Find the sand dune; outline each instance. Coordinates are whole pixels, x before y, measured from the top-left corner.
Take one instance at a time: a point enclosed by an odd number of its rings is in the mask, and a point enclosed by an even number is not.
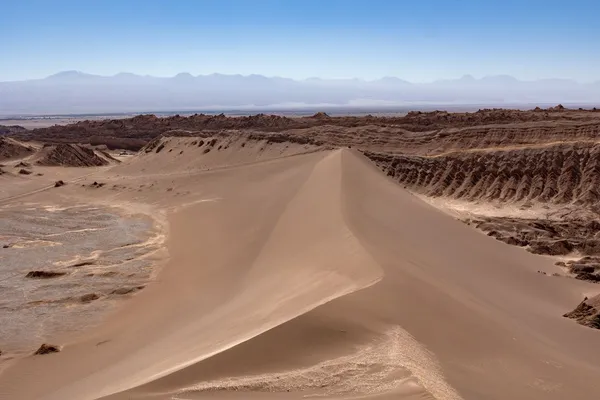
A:
[[[144,204],[167,213],[169,225],[167,245],[170,256],[159,277],[95,330],[78,336],[54,338],[64,346],[61,353],[19,359],[0,374],[0,399],[84,399],[300,398],[308,394],[340,399],[354,397],[416,399],[592,399],[599,391],[600,334],[561,316],[595,289],[587,282],[553,279],[536,271],[556,272],[553,262],[491,239],[418,199],[383,174],[361,154],[347,149],[328,151],[296,144],[232,143],[205,153],[197,138],[163,139],[155,147],[92,179],[105,179],[108,185],[91,193],[77,184],[63,187],[61,196],[98,201],[101,192],[108,203]],[[117,181],[122,190],[108,189]],[[57,194],[44,193],[35,195],[51,198]]]
[[[278,143],[263,138],[251,139],[244,135],[218,136],[220,135],[193,136],[194,132],[182,132],[185,136],[170,136],[160,137],[152,141],[139,152],[134,162],[125,164],[116,169],[117,173],[142,175],[172,173],[187,173],[202,170],[233,167],[276,159],[323,150],[324,147],[311,144],[299,144],[283,141]]]

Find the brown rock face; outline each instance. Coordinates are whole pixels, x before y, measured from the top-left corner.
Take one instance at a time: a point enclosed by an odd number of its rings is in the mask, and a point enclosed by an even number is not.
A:
[[[80,301],[84,303],[88,303],[96,300],[100,298],[99,297],[98,295],[94,293],[89,293],[91,294],[87,294],[80,297]]]
[[[481,200],[520,201],[534,201],[560,203],[578,202],[583,204],[596,203],[600,198],[600,143],[578,143],[576,144],[560,144],[541,147],[524,147],[519,149],[474,151],[470,150],[458,151],[437,156],[395,155],[367,152],[365,154],[390,176],[414,190],[433,197],[446,197],[471,201]]]
[[[176,116],[161,118],[149,114],[126,119],[85,121],[70,125],[57,126],[14,134],[16,138],[41,140],[56,143],[82,143],[101,144],[111,147],[133,148],[156,153],[164,150],[160,140],[161,135],[211,137],[244,136],[250,139],[356,148],[362,151],[389,175],[410,189],[434,197],[445,197],[470,201],[539,202],[593,204],[600,199],[600,112],[569,109],[559,106],[528,111],[497,109],[485,109],[470,113],[428,112],[413,112],[397,117],[351,116],[335,117],[319,112],[310,117],[294,118],[262,114],[240,117],[197,114],[188,117]],[[106,160],[95,155],[92,150],[75,145],[56,145],[38,163],[45,165],[85,166],[102,165]]]
[[[101,166],[109,164],[107,160],[98,156],[93,150],[78,145],[70,144],[59,144],[55,146],[47,146],[40,151],[36,164],[46,166],[86,167]]]
[[[43,355],[60,352],[60,347],[56,346],[57,345],[46,344],[42,344],[38,350],[33,354],[36,355]]]
[[[564,314],[564,318],[565,317],[573,319],[582,325],[597,329],[600,329],[600,295],[594,297],[590,299],[585,298],[573,311]]]
[[[41,279],[49,279],[58,277],[66,275],[66,272],[53,271],[49,271],[37,270],[35,271],[31,271],[26,274],[26,278]]]
[[[21,126],[17,125],[5,126],[7,125],[0,125],[0,135],[4,135],[8,134],[19,133],[25,132],[27,129]]]
[[[531,247],[530,251],[535,254],[556,255],[564,255],[568,254],[573,251],[573,245],[567,240],[559,240],[555,241],[538,241],[531,243]]]
[[[33,153],[33,149],[21,143],[16,141],[9,138],[0,137],[0,161],[7,160],[15,158],[25,157]]]
[[[341,140],[348,136],[354,143],[346,143],[354,146],[369,138],[369,132],[378,127],[387,128],[391,136],[382,139],[390,145],[397,140],[401,142],[411,142],[414,133],[424,133],[416,137],[417,141],[430,137],[438,141],[440,135],[454,136],[452,129],[474,127],[471,131],[482,141],[483,137],[477,133],[480,126],[489,125],[486,130],[497,131],[487,137],[492,138],[502,131],[510,130],[517,133],[524,128],[528,130],[554,130],[543,123],[585,121],[598,117],[594,111],[577,111],[556,108],[529,111],[498,109],[485,109],[469,113],[450,113],[445,111],[423,112],[411,112],[404,116],[384,117],[376,117],[369,115],[363,117],[351,116],[336,117],[320,112],[309,117],[297,118],[261,114],[238,117],[228,117],[222,114],[218,115],[195,114],[186,118],[178,115],[162,118],[151,115],[141,115],[128,119],[82,121],[74,124],[36,129],[29,131],[14,131],[13,137],[25,140],[37,140],[52,143],[87,143],[137,151],[154,138],[173,130],[203,131],[208,130],[248,130],[266,132],[277,132],[306,130],[306,134],[319,136],[320,128],[327,126],[338,132]],[[525,124],[525,127],[515,127],[514,124]],[[459,132],[458,137],[469,136]],[[338,138],[330,137],[334,142]]]

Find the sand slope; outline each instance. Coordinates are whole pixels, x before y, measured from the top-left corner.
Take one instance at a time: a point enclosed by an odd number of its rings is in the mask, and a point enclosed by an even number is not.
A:
[[[240,398],[298,398],[307,393],[339,398],[361,394],[375,398],[502,399],[592,399],[599,391],[600,335],[561,316],[593,290],[590,283],[552,279],[535,271],[554,271],[551,262],[488,238],[417,199],[380,173],[363,155],[345,150],[291,156],[268,162],[167,177],[155,176],[188,187],[197,197],[184,203],[149,194],[144,200],[168,208],[170,260],[157,280],[98,329],[81,338],[69,338],[62,353],[20,360],[0,375],[0,398],[21,399]],[[115,171],[135,171],[134,159],[131,164],[115,167]]]
[[[115,173],[142,175],[173,173],[186,173],[219,168],[228,168],[313,152],[323,149],[321,147],[308,144],[303,145],[286,142],[271,142],[265,139],[250,139],[243,135],[221,136],[169,136],[156,138],[141,150],[135,157],[134,161],[123,165],[115,169]]]

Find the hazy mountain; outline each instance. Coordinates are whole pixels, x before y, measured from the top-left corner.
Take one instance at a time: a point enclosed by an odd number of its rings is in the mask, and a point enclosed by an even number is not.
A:
[[[309,107],[379,105],[458,104],[479,104],[494,105],[528,103],[565,103],[600,104],[600,82],[584,84],[564,79],[549,79],[534,81],[521,81],[508,75],[490,76],[479,79],[467,75],[455,80],[442,80],[429,83],[411,83],[395,77],[386,77],[370,81],[355,79],[328,79],[314,78],[299,80],[277,77],[230,75],[216,74],[195,76],[184,72],[172,77],[156,77],[122,73],[112,76],[99,76],[76,71],[63,71],[43,79],[11,82],[0,82],[0,115],[119,112],[224,109],[238,108]]]

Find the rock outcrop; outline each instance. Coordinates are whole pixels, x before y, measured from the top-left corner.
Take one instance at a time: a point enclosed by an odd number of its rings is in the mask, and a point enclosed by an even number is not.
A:
[[[106,159],[99,156],[91,149],[81,146],[73,144],[59,144],[57,145],[45,146],[36,156],[37,160],[35,164],[45,166],[85,167],[101,166],[110,164]]]

